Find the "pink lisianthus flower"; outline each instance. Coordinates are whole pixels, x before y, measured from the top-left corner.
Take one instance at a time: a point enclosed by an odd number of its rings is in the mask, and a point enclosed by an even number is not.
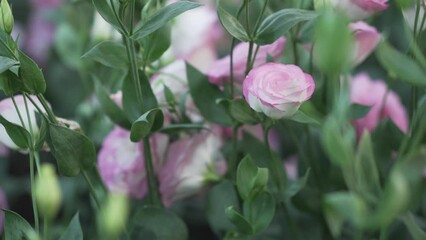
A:
[[[122,193],[134,198],[141,199],[147,194],[147,185],[145,169],[143,143],[134,143],[130,141],[130,132],[119,127],[115,127],[111,133],[105,138],[98,156],[98,165],[101,176],[108,189],[112,192],[117,192]],[[166,135],[160,134],[155,134],[150,138],[153,164],[156,171],[161,165],[167,146],[168,139]]]
[[[254,61],[253,68],[257,67],[265,63],[269,54],[275,61],[278,61],[284,51],[284,47],[286,43],[286,40],[283,36],[273,43],[268,45],[260,46],[257,53]],[[249,43],[243,42],[245,43],[239,43],[233,50],[233,68],[234,78],[237,83],[240,83],[244,80],[248,54],[249,47]],[[218,60],[212,65],[207,74],[210,82],[217,85],[222,85],[230,79],[230,57],[229,55],[219,60]],[[253,50],[253,54],[258,45],[254,45]]]
[[[364,130],[373,131],[382,119],[390,118],[401,131],[407,132],[408,126],[408,117],[405,108],[402,104],[398,95],[394,92],[388,89],[385,83],[380,80],[373,80],[365,73],[360,73],[351,79],[350,88],[350,98],[352,103],[370,106],[371,108],[368,114],[362,118],[354,121],[353,124],[355,126],[357,134],[360,137]]]
[[[344,14],[352,20],[361,20],[369,17],[376,13],[386,10],[388,7],[388,0],[328,0],[333,6]]]
[[[202,132],[192,136],[187,136],[172,143],[169,148],[167,156],[167,161],[159,173],[159,178],[160,190],[165,206],[169,206],[176,201],[199,193],[205,185],[206,182],[214,176],[218,177],[224,174],[226,170],[220,150],[222,143],[221,139],[215,134],[211,132]]]
[[[300,105],[311,97],[315,88],[315,83],[313,79],[310,75],[305,73],[296,65],[288,65],[272,63],[268,63],[259,67],[252,69],[246,78],[243,83],[243,93],[246,100],[252,109],[258,112],[262,112],[269,117],[274,119],[278,119],[286,117],[290,117],[299,109]]]
[[[3,230],[4,220],[4,214],[2,210],[1,209],[5,209],[8,208],[8,205],[6,196],[4,192],[0,189],[0,236]]]
[[[373,27],[362,21],[358,21],[349,25],[350,29],[354,32],[355,38],[355,54],[353,61],[354,66],[359,64],[365,60],[374,50],[380,41],[381,36],[377,29]]]

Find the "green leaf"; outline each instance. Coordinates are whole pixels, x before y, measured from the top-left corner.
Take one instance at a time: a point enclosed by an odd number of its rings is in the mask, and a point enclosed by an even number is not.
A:
[[[295,181],[290,181],[287,188],[285,192],[285,197],[286,199],[290,199],[291,198],[297,194],[306,186],[310,173],[310,171],[312,170],[308,169],[302,178],[299,179]]]
[[[18,65],[19,65],[19,62],[13,59],[6,57],[0,56],[0,73],[2,73],[8,70],[13,66]]]
[[[241,41],[246,42],[250,41],[250,38],[242,25],[236,18],[220,6],[217,7],[218,15],[219,19],[222,25],[227,31],[230,35]]]
[[[146,20],[139,29],[136,30],[132,38],[139,41],[162,27],[168,23],[172,19],[188,10],[196,8],[202,5],[201,4],[187,1],[179,1],[166,6],[155,13]]]
[[[31,236],[35,236],[36,234],[34,230],[28,222],[18,214],[12,211],[6,210],[3,209],[5,218],[4,227],[4,240],[30,239]]]
[[[144,51],[143,54],[143,59],[147,62],[153,62],[159,59],[163,54],[170,47],[171,41],[171,30],[169,26],[165,25],[154,32],[147,37],[140,41],[143,46]]]
[[[349,108],[349,113],[348,111],[349,117],[348,115],[348,120],[355,120],[361,118],[362,118],[368,114],[371,108],[371,106],[367,106],[359,104],[351,104]]]
[[[238,121],[244,124],[250,124],[254,125],[260,123],[261,121],[260,117],[258,115],[248,104],[244,99],[236,99],[229,102],[229,111],[232,117]]]
[[[123,96],[123,107],[128,119],[132,122],[139,118],[141,115],[150,110],[158,107],[157,100],[153,92],[150,84],[145,74],[141,71],[139,71],[140,84],[142,89],[142,94],[143,102],[141,107],[137,96],[137,90],[130,72],[124,80],[122,88]]]
[[[136,142],[137,142],[146,137],[151,133],[161,128],[163,124],[164,118],[162,111],[159,109],[153,109],[145,113],[140,117],[132,124],[130,137],[131,141]]]
[[[0,89],[3,90],[6,96],[11,96],[20,91],[22,91],[24,90],[24,86],[20,80],[15,74],[10,71],[6,71],[0,74]]]
[[[24,86],[29,93],[36,94],[41,94],[45,92],[46,88],[46,83],[43,75],[41,70],[35,62],[21,51],[19,51],[19,59],[21,66],[19,72],[19,74]]]
[[[92,0],[95,7],[98,12],[105,20],[106,21],[114,26],[119,30],[120,30],[120,25],[115,15],[111,6],[110,5],[108,0]]]
[[[188,124],[170,124],[165,126],[158,130],[163,133],[170,134],[183,131],[194,130],[208,130],[208,128],[204,127],[205,126],[201,123],[192,123]]]
[[[187,63],[186,68],[190,92],[195,104],[202,115],[208,120],[212,122],[227,126],[232,126],[232,120],[228,114],[224,106],[216,103],[216,100],[225,98],[225,95],[216,85],[210,84],[206,76],[205,76],[191,65]]]
[[[424,70],[413,60],[405,54],[400,52],[394,48],[387,42],[383,41],[384,42],[380,43],[376,51],[376,55],[379,61],[383,67],[387,70],[389,74],[406,83],[415,86],[426,87],[426,74]]]
[[[66,176],[75,176],[79,174],[81,170],[90,170],[94,165],[96,161],[96,153],[94,145],[87,137],[80,133],[55,124],[49,124],[47,138],[48,143],[52,153],[57,161],[58,166],[60,173]]]
[[[289,118],[289,120],[290,120],[300,123],[313,125],[318,126],[320,125],[320,120],[318,120],[310,116],[309,116],[300,110],[298,110],[294,115]]]
[[[338,192],[334,193],[330,193],[326,195],[323,201],[323,209],[326,220],[332,234],[336,239],[341,233],[342,227],[344,222],[348,221],[358,227],[362,227],[368,217],[367,212],[367,207],[360,197],[352,193],[344,192]]]
[[[94,76],[93,76],[95,87],[95,94],[96,94],[99,101],[102,109],[109,118],[115,123],[126,129],[130,129],[131,128],[131,124],[124,112],[110,97],[109,95],[101,84],[99,80]]]
[[[167,240],[188,240],[188,231],[186,226],[184,222],[172,212],[169,210],[160,208],[152,207],[147,207],[138,211],[132,219],[132,223],[130,235],[130,239],[144,239]]]
[[[265,230],[269,225],[272,221],[275,214],[275,201],[271,193],[265,191],[261,191],[256,194],[252,200],[244,202],[244,214],[245,216],[253,227],[253,233],[258,234]]]
[[[104,65],[109,67],[116,68],[128,69],[129,64],[125,46],[119,43],[111,41],[104,41],[96,45],[82,56],[82,58],[98,62]]]
[[[226,215],[229,219],[237,228],[241,233],[248,234],[250,235],[253,234],[254,230],[252,225],[248,222],[248,220],[243,217],[233,206],[231,206],[225,209],[225,211]]]
[[[253,161],[249,154],[243,158],[238,166],[237,171],[237,179],[236,179],[238,191],[242,199],[247,200],[251,198],[259,191],[263,190],[266,186],[268,182],[268,169],[264,168],[258,168]]]
[[[409,232],[413,239],[414,240],[422,240],[426,239],[426,232],[418,226],[415,217],[412,213],[409,213],[402,218],[402,219]]]
[[[61,236],[59,240],[83,240],[83,233],[80,224],[79,219],[79,215],[80,214],[76,213],[65,231]]]
[[[28,149],[32,147],[32,142],[30,133],[24,128],[21,126],[10,122],[2,116],[0,114],[0,124],[2,124],[6,130],[7,133],[14,143],[20,148],[24,149]]]
[[[300,9],[284,9],[276,12],[264,19],[255,35],[255,43],[262,45],[270,44],[277,40],[277,39],[285,34],[293,27],[302,22],[308,21],[312,20],[317,17],[317,13],[313,11],[304,10]]]
[[[44,144],[45,144],[47,132],[48,127],[47,120],[38,113],[37,113],[40,120],[40,127],[39,132],[37,138],[37,140],[35,144],[35,150],[39,151],[40,150],[41,150]]]
[[[206,214],[209,224],[216,233],[222,235],[231,230],[234,229],[234,226],[227,217],[225,213],[225,209],[229,206],[239,206],[239,199],[234,184],[227,180],[225,180],[216,185],[209,191],[207,195],[206,208]]]

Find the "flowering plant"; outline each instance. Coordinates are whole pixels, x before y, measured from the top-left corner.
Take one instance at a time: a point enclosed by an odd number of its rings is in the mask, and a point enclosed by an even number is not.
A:
[[[182,240],[191,239],[325,239],[426,239],[425,219],[426,151],[426,14],[424,1],[346,0],[232,0],[91,0],[66,1],[54,0],[23,0],[15,2],[0,0],[0,154],[0,234],[5,240],[132,239]]]

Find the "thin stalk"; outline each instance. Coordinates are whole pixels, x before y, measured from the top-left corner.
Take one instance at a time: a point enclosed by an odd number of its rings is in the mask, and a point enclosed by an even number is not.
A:
[[[131,36],[133,33],[134,28],[134,24],[135,8],[135,0],[130,0],[130,27],[129,31]]]
[[[34,163],[35,161],[34,156],[32,151],[31,150],[29,154],[30,156],[30,174],[31,190],[31,194],[33,209],[34,221],[35,225],[35,229],[37,233],[40,233],[39,223],[39,219],[38,208],[36,203],[35,188],[35,174]]]
[[[421,24],[419,30],[420,32],[423,31],[424,27],[425,27],[426,19],[426,9],[425,11],[422,18]]]
[[[38,151],[33,151],[35,162],[36,164],[36,168],[37,172],[40,172],[40,167],[41,169],[40,164],[40,156]]]
[[[299,64],[299,59],[297,49],[297,37],[295,32],[293,31],[291,31],[292,45],[294,60],[294,64],[297,65]]]
[[[142,88],[139,79],[139,74],[137,64],[136,55],[134,46],[134,42],[130,37],[126,36],[124,36],[126,48],[127,53],[130,64],[130,68],[132,77],[135,87],[137,91],[137,99],[139,103],[140,106],[142,106],[143,102]]]
[[[256,37],[256,35],[257,31],[263,18],[263,16],[265,12],[267,6],[269,2],[269,0],[265,0],[265,2],[263,6],[259,16],[256,22],[253,32]]]
[[[249,18],[250,20],[249,9],[249,0],[245,0],[246,2],[245,7],[246,19],[245,17],[246,23],[246,31],[248,36],[251,37],[250,25]]]
[[[95,202],[98,209],[99,211],[101,204],[100,206],[100,202],[98,198],[94,187],[86,171],[84,169],[82,172],[83,176],[89,187],[90,192]]]
[[[308,151],[306,153],[308,162],[312,169],[316,184],[319,186],[319,189],[322,189],[323,183],[322,185],[322,180],[319,173],[320,173],[320,168],[317,159],[312,155],[315,155],[313,150],[312,147],[316,145],[314,143],[312,140],[310,128],[307,124],[305,127],[306,135],[307,141],[306,139]],[[302,151],[303,147],[301,145],[299,148],[300,153],[304,152]]]
[[[42,94],[38,94],[36,95],[38,99],[41,103],[43,107],[48,115],[52,123],[58,123],[58,122],[53,112],[50,108],[49,105],[48,105],[46,100]]]
[[[413,30],[414,38],[418,37],[417,36],[417,30],[419,17],[420,13],[421,5],[421,0],[417,0],[416,9],[415,19],[414,24],[414,32]]]
[[[154,168],[152,160],[151,150],[149,138],[144,138],[143,142],[144,156],[144,160],[147,178],[150,203],[156,206],[162,206],[160,195],[158,190],[158,186],[156,177],[154,172]]]
[[[23,96],[25,108],[28,122],[30,135],[32,136],[32,141],[35,141],[34,131],[33,130],[31,122],[31,118],[29,110],[26,96],[25,95]],[[33,146],[30,147],[33,148]]]
[[[45,217],[43,227],[44,227],[43,232],[44,240],[50,240],[49,227],[50,222]]]
[[[48,121],[49,121],[49,119],[45,114],[45,112],[41,110],[41,109],[34,100],[30,97],[28,93],[24,93],[24,94],[30,101],[40,114]]]
[[[232,180],[235,180],[236,178],[236,172],[238,164],[237,148],[238,140],[238,131],[239,127],[235,126],[237,127],[233,127],[232,140],[232,146],[228,172]]]
[[[313,74],[314,67],[313,60],[313,53],[315,45],[315,43],[313,43],[311,48],[309,52],[310,57],[309,62],[309,73],[312,74]]]
[[[14,105],[16,111],[18,115],[18,116],[23,128],[26,128],[25,123],[23,120],[22,116],[17,105],[13,95],[12,96],[11,98]]]
[[[128,34],[127,30],[124,25],[120,17],[119,17],[115,7],[114,2],[113,0],[110,0],[111,8],[112,6],[113,13],[115,17],[118,22],[123,34],[127,36]]]
[[[246,67],[245,75],[247,75],[250,71],[252,67],[252,64],[251,66],[253,51],[254,43],[251,39],[249,42],[249,47],[248,54],[247,58]]]

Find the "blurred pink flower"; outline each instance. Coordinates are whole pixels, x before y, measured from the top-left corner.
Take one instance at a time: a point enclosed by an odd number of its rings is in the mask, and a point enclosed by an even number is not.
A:
[[[284,162],[284,166],[285,168],[289,179],[294,180],[296,180],[298,176],[298,160],[297,156],[293,155],[291,156],[289,156]]]
[[[273,63],[267,63],[259,67],[252,69],[246,78],[243,83],[243,93],[246,100],[252,109],[258,112],[262,112],[270,118],[279,119],[285,117],[291,117],[299,108],[302,103],[310,99],[315,89],[315,83],[312,76],[303,72],[297,65],[288,65]]]
[[[105,138],[98,156],[98,165],[100,173],[104,182],[110,191],[122,193],[126,194],[134,198],[141,199],[147,194],[147,186],[144,161],[143,143],[134,143],[130,141],[130,132],[119,127],[115,127],[111,133]],[[151,137],[151,149],[154,166],[156,170],[160,167],[167,147],[168,137],[162,134],[156,134]]]
[[[4,214],[2,210],[1,209],[7,209],[8,207],[7,199],[5,194],[0,187],[0,235],[1,235],[3,229],[4,219]]]
[[[373,80],[365,73],[361,73],[355,76],[354,76],[350,84],[350,98],[352,103],[360,104],[362,105],[371,106],[371,109],[367,115],[360,119],[355,120],[353,123],[359,137],[365,129],[369,131],[373,131],[382,119],[390,118],[400,130],[407,133],[408,125],[408,117],[405,108],[402,104],[398,95],[387,88],[386,83],[380,80]]]
[[[187,136],[172,143],[169,148],[167,156],[167,161],[159,173],[160,190],[165,206],[170,206],[173,202],[195,194],[201,191],[201,190],[211,175],[223,175],[226,169],[220,150],[222,143],[221,139],[215,134],[211,132],[202,132],[192,136]]]
[[[364,61],[371,53],[375,49],[378,44],[380,40],[381,36],[377,29],[373,27],[362,21],[358,21],[350,24],[350,29],[354,32],[355,38],[355,45],[356,43],[354,62],[353,60],[353,65],[357,65]]]
[[[329,0],[333,6],[339,10],[348,17],[353,20],[361,20],[367,18],[376,13],[386,10],[388,6],[387,0]]]
[[[273,43],[268,45],[260,46],[253,64],[253,68],[257,67],[267,62],[267,56],[270,55],[275,61],[279,61],[280,58],[284,50],[284,47],[286,43],[286,40],[283,36]],[[234,48],[233,53],[233,64],[234,78],[236,82],[241,84],[245,77],[245,73],[248,54],[249,47],[249,43],[245,42],[244,43],[240,43]],[[218,60],[212,65],[207,74],[211,83],[218,85],[223,85],[225,81],[229,81],[230,75],[230,57],[229,55],[219,60]],[[258,45],[254,45],[253,54]]]

